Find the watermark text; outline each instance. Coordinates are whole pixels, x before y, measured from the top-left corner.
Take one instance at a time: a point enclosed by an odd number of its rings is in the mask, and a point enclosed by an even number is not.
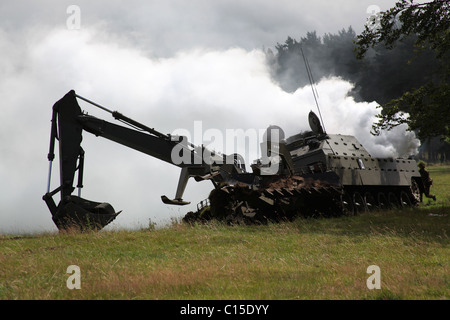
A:
[[[66,25],[69,30],[79,30],[81,27],[81,10],[79,6],[77,5],[71,5],[67,7],[66,12],[69,15],[66,20]]]

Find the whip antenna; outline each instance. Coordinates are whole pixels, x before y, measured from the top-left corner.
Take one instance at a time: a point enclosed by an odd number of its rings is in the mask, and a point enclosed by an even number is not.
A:
[[[317,107],[324,132],[326,132],[325,128],[320,109],[318,102],[318,94],[317,89],[315,85],[314,78],[313,78],[309,63],[303,51],[302,47],[300,47],[300,48],[305,65],[305,66],[308,76],[316,105]]]

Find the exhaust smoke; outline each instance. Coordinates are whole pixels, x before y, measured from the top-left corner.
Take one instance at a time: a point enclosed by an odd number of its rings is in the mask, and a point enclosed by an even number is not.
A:
[[[192,132],[195,121],[201,121],[204,129],[217,129],[225,134],[227,130],[250,130],[264,131],[269,125],[278,125],[285,131],[286,137],[309,129],[308,112],[316,110],[310,87],[299,88],[293,93],[284,92],[271,78],[263,51],[234,48],[226,50],[210,50],[206,48],[178,52],[170,57],[156,59],[131,46],[120,47],[100,31],[83,29],[75,31],[57,29],[39,33],[38,29],[27,37],[27,44],[0,33],[0,47],[11,49],[1,51],[0,65],[4,74],[0,82],[2,97],[4,124],[0,127],[2,155],[0,175],[6,183],[2,184],[2,206],[0,218],[0,233],[26,233],[56,230],[42,198],[47,182],[47,155],[52,105],[71,89],[111,109],[121,111],[133,118],[164,133],[170,133],[179,127]],[[136,228],[148,225],[149,219],[157,223],[170,221],[170,217],[181,217],[207,196],[212,188],[210,183],[189,182],[184,196],[192,202],[192,208],[172,208],[161,203],[160,194],[174,194],[179,173],[177,168],[119,145],[85,133],[83,137],[83,147],[86,153],[84,186],[83,193],[87,198],[111,200],[116,209],[124,212],[107,228]],[[382,157],[407,156],[416,152],[418,141],[413,134],[401,126],[378,137],[371,136],[370,130],[378,111],[376,102],[357,102],[347,95],[353,84],[338,78],[326,78],[317,82],[319,101],[327,132],[355,135],[373,156]],[[96,116],[110,120],[107,115],[82,104],[82,108]],[[59,184],[59,174],[56,169],[52,177],[53,185]],[[258,158],[256,154],[247,156],[252,160]],[[244,155],[246,149],[236,151]],[[222,140],[221,145],[226,146],[227,142]]]

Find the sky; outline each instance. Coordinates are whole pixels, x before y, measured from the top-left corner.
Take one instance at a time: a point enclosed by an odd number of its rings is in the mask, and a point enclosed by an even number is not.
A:
[[[315,107],[311,87],[298,88],[294,93],[286,93],[271,79],[263,51],[285,41],[288,36],[298,39],[310,31],[316,31],[319,36],[352,26],[358,34],[372,12],[391,8],[396,1],[379,0],[359,1],[240,0],[104,1],[40,1],[7,0],[0,3],[0,84],[2,126],[0,130],[0,176],[3,182],[0,186],[0,234],[15,234],[57,231],[42,197],[47,190],[48,166],[47,156],[50,133],[51,106],[72,88],[80,95],[165,133],[191,132],[194,144],[208,143],[206,131],[223,132],[240,129],[261,131],[273,124],[281,126],[288,136],[309,129],[307,115]],[[140,228],[152,223],[162,226],[182,217],[208,195],[213,185],[209,182],[189,181],[184,197],[192,205],[180,207],[164,205],[159,196],[174,197],[179,175],[179,168],[107,140],[84,133],[82,146],[86,152],[83,197],[90,200],[110,203],[121,214],[105,229]],[[416,137],[402,127],[379,137],[370,136],[370,128],[379,110],[375,101],[357,102],[347,95],[353,85],[338,78],[316,79],[322,115],[328,132],[355,135],[374,156],[393,156],[408,155],[418,147]],[[110,115],[79,100],[83,111],[114,123]],[[52,166],[51,190],[59,184],[58,157]],[[227,141],[218,139],[211,147],[227,153]],[[259,155],[253,149],[243,157],[248,165]]]

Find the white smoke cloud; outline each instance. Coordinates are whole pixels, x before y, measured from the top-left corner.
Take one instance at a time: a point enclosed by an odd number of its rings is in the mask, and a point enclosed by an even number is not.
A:
[[[407,131],[407,125],[403,124],[389,131],[385,131],[379,136],[374,136],[370,133],[373,123],[378,121],[376,117],[380,111],[377,107],[379,103],[373,102],[356,102],[349,94],[353,87],[351,83],[335,77],[323,79],[317,85],[319,97],[318,101],[323,119],[325,128],[328,133],[337,133],[355,136],[369,152],[374,157],[406,157],[417,154],[420,143],[413,132]],[[313,96],[310,87],[304,87],[297,90],[294,95],[298,96],[299,101],[307,101],[307,105],[314,106],[312,109],[317,113]],[[306,114],[301,115],[305,118]]]
[[[193,131],[195,121],[202,121],[203,130],[211,128],[224,132],[228,129],[261,130],[272,124],[280,125],[288,136],[309,129],[307,115],[315,106],[310,87],[300,88],[293,94],[287,93],[271,80],[263,51],[234,48],[226,50],[213,50],[202,48],[179,52],[168,58],[151,58],[142,51],[130,46],[118,46],[110,36],[106,37],[94,28],[77,30],[55,29],[47,32],[34,30],[27,38],[26,46],[18,39],[13,39],[0,32],[0,48],[8,48],[0,53],[0,69],[3,75],[0,81],[3,124],[0,128],[2,158],[0,165],[2,204],[0,211],[0,233],[40,232],[56,230],[48,210],[41,198],[46,191],[47,175],[47,157],[52,105],[72,88],[79,94],[107,107],[118,111],[165,134],[178,129]],[[109,141],[84,133],[83,147],[86,152],[84,189],[82,195],[90,200],[111,202],[115,209],[124,211],[108,228],[135,228],[148,225],[149,219],[160,224],[183,216],[188,211],[194,209],[197,202],[207,197],[213,185],[209,182],[189,182],[184,198],[193,202],[189,207],[173,207],[165,205],[160,200],[161,195],[174,196],[180,170],[176,167]],[[411,152],[403,147],[417,148],[417,139],[400,127],[380,137],[372,137],[369,132],[378,110],[375,103],[357,103],[347,95],[353,85],[340,79],[330,78],[318,82],[319,101],[327,132],[355,135],[374,156],[395,156]],[[109,121],[114,121],[110,116],[80,101],[80,105],[89,113]],[[58,163],[53,165],[52,188],[58,187]]]

